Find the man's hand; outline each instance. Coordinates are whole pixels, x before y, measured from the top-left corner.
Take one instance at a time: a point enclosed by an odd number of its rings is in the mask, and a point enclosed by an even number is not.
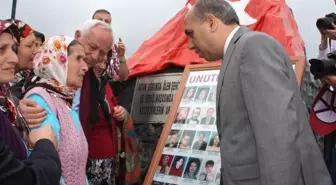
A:
[[[37,106],[36,102],[31,100],[25,99],[23,99],[19,101],[19,110],[23,117],[29,125],[30,128],[35,128],[40,126],[40,122],[41,124],[46,118],[47,111],[43,108]]]
[[[334,29],[329,30],[325,30],[323,31],[324,33],[329,39],[336,40],[336,25],[333,23],[331,23],[331,24],[333,28]]]
[[[52,129],[51,125],[48,124],[44,126],[35,131],[30,132],[29,137],[29,144],[31,148],[34,148],[36,143],[37,142],[42,139],[47,139],[51,141],[54,145],[57,150],[57,144],[58,144],[56,136]]]
[[[125,57],[125,54],[126,48],[122,40],[120,39],[122,38],[119,38],[119,42],[116,44],[114,46],[119,57]]]
[[[124,119],[125,113],[125,109],[121,106],[115,106],[114,108],[114,112],[113,117],[118,121],[123,121]]]
[[[326,83],[333,87],[335,90],[336,88],[336,75],[329,75],[325,76],[320,79],[322,84],[325,84]]]

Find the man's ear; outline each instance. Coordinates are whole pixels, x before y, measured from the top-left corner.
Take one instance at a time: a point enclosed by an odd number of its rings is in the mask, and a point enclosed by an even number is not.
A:
[[[78,40],[81,36],[81,32],[78,30],[76,30],[75,35],[75,39]]]
[[[218,28],[218,26],[217,19],[214,15],[210,14],[208,16],[207,14],[206,21],[209,26],[211,32],[213,32],[217,30]]]

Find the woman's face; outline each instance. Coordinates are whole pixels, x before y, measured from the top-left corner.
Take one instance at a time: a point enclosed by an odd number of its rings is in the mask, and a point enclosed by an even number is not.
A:
[[[169,157],[168,156],[164,156],[164,158],[162,160],[162,165],[164,165],[168,164],[169,161]]]
[[[106,70],[107,64],[107,57],[105,57],[103,61],[104,62],[100,62],[96,64],[95,65],[93,69],[94,72],[96,77],[99,78],[101,77]]]
[[[178,169],[182,166],[183,162],[184,159],[182,158],[176,162],[176,168]]]
[[[214,145],[217,146],[218,146],[219,142],[219,136],[215,136],[213,142]]]
[[[186,135],[187,136],[184,136],[182,140],[182,144],[186,146],[188,145],[190,140],[190,136]]]
[[[189,172],[193,173],[196,172],[197,168],[197,164],[194,162],[193,161],[190,165],[189,170]]]
[[[35,43],[36,39],[35,35],[32,32],[30,35],[25,38],[26,39],[21,40],[19,48],[18,53],[19,62],[16,71],[17,72],[24,70],[28,70],[33,69],[33,61],[34,57],[37,52],[39,48],[37,48]]]
[[[194,93],[194,88],[193,88],[189,89],[189,90],[187,94],[187,98],[192,98],[192,97]]]
[[[85,74],[88,70],[87,64],[84,62],[85,52],[84,54],[84,49],[81,45],[77,44],[70,47],[70,55],[68,55],[68,63],[67,82],[67,86],[71,88],[76,89],[81,88]]]
[[[14,79],[14,69],[18,62],[18,58],[15,52],[16,52],[17,48],[16,44],[14,43],[12,35],[8,33],[2,33],[0,36],[0,84],[8,83]]]
[[[206,97],[207,91],[206,90],[202,90],[200,94],[199,95],[198,99],[202,100]]]
[[[177,142],[177,135],[175,134],[171,136],[170,137],[170,143],[173,144]]]

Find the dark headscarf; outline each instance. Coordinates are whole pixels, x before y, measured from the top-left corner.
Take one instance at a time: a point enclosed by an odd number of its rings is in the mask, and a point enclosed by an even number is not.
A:
[[[10,22],[15,25],[18,29],[18,42],[19,42],[29,36],[29,34],[33,32],[33,30],[29,25],[24,22],[20,20],[14,19],[9,19],[6,21]]]
[[[5,95],[3,87],[0,87],[0,101],[2,109],[0,112],[0,135],[4,140],[9,149],[15,154],[16,158],[22,160],[26,158],[27,156],[26,148],[22,139],[19,133],[13,126],[10,122],[9,119],[13,118],[13,120],[16,115],[16,111],[14,115],[5,115],[6,111],[3,109],[9,109],[14,108]],[[0,20],[0,35],[5,32],[8,33],[12,34],[13,36],[14,41],[18,39],[19,37],[18,29],[15,24],[11,22]]]

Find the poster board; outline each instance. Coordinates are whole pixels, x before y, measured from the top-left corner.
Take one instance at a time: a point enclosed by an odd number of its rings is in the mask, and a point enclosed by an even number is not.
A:
[[[161,74],[148,75],[143,77],[139,77],[136,82],[133,98],[131,112],[132,117],[135,124],[140,123],[149,123],[151,124],[164,123],[168,116],[172,102],[179,86],[182,73],[163,73]]]
[[[215,102],[217,81],[220,70],[221,63],[212,63],[208,64],[190,65],[186,67],[180,82],[180,86],[175,97],[155,152],[145,180],[143,185],[193,185],[198,184],[215,185],[219,184],[220,178],[220,158],[219,139],[216,124],[216,107]],[[293,57],[292,60],[294,72],[301,72],[302,74],[296,74],[298,82],[301,85],[304,69],[305,58],[300,57]]]

